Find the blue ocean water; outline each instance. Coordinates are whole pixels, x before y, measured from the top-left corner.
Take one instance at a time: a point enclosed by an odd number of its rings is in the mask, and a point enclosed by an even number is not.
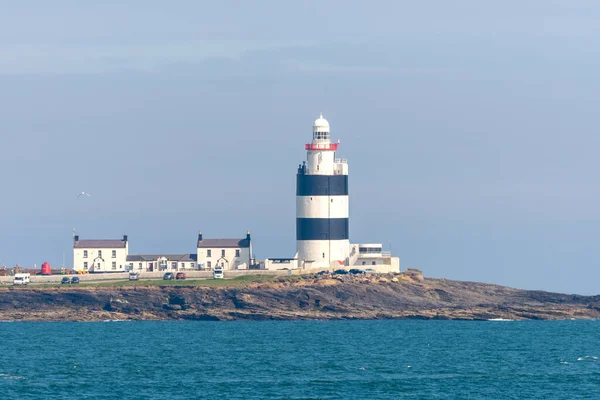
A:
[[[379,321],[201,322],[154,322],[34,323],[10,322],[0,323],[1,348],[0,355],[0,399],[329,399],[600,399],[600,321],[550,321],[494,322],[384,320]]]

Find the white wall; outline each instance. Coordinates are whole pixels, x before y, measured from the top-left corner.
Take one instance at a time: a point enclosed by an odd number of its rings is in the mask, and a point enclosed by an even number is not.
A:
[[[369,267],[367,266],[390,264],[389,258],[385,258],[380,256],[368,257],[370,256],[362,256],[362,255],[357,258],[355,265],[360,266],[364,266]]]
[[[348,256],[349,240],[297,240],[297,252],[299,259],[299,268],[321,268],[338,267],[343,266],[336,261],[346,261]],[[307,260],[312,262],[302,262]]]
[[[333,196],[324,195],[320,196],[296,196],[296,218],[349,218],[349,201],[348,196]]]
[[[174,260],[167,260],[167,267],[166,271],[172,272],[173,271],[189,271],[197,269],[197,265],[195,261],[186,261],[182,262]],[[160,271],[160,261],[156,260],[152,260],[150,261],[128,261],[127,264],[129,267],[133,263],[131,270],[138,272],[144,272],[148,271],[151,263],[153,267],[153,271]],[[175,268],[173,268],[173,262],[177,263],[176,264]]]
[[[298,260],[291,260],[288,262],[282,263],[278,262],[274,262],[274,261],[269,259],[265,259],[264,264],[264,269],[267,270],[280,270],[285,268],[290,269],[297,269],[298,267]]]
[[[84,270],[85,263],[87,263],[87,270],[91,272],[104,272],[125,271],[126,267],[126,260],[128,253],[128,245],[126,241],[126,246],[119,248],[73,248],[73,257],[74,261],[73,268],[75,270]],[[111,256],[113,251],[115,251],[115,257]],[[87,257],[84,257],[86,249],[87,251]],[[99,252],[101,252],[101,258],[99,258]],[[116,265],[113,267],[113,262]]]
[[[374,270],[380,273],[385,273],[392,272],[397,273],[401,272],[400,269],[400,261],[399,257],[359,257],[354,265],[347,268],[352,268],[365,269],[369,268]],[[365,265],[361,264],[365,261]]]
[[[334,151],[330,150],[318,150],[316,151],[307,151],[307,173],[313,175],[334,175],[334,161],[335,155]]]
[[[346,162],[342,162],[340,163],[335,163],[334,168],[334,175],[348,175],[348,165]]]
[[[248,269],[251,257],[251,252],[252,246],[248,248],[197,248],[197,262],[201,269],[214,269],[217,264],[225,263],[224,264],[226,270]],[[236,250],[239,250],[239,257],[236,257]],[[208,249],[211,253],[212,256],[208,257]],[[226,251],[224,257],[222,255],[222,250]],[[210,268],[208,264],[210,261]]]

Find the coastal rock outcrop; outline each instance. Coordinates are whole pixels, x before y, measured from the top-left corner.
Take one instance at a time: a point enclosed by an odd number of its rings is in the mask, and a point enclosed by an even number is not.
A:
[[[495,318],[514,319],[545,319],[600,318],[600,296],[586,296],[522,290],[490,284],[424,278],[417,272],[406,275],[373,276],[305,277],[300,279],[294,277],[214,287],[191,284],[155,286],[75,287],[0,287],[0,320],[57,321],[86,321],[116,319],[146,320],[155,319],[223,320],[248,319],[260,320],[271,319],[373,319],[390,318],[482,320]]]

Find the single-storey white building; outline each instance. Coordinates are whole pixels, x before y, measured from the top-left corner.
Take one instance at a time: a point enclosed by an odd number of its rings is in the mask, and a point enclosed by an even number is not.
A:
[[[298,269],[298,262],[297,258],[266,258],[262,266],[266,270],[284,270],[282,269],[289,270]]]
[[[211,270],[218,266],[226,270],[241,270],[250,269],[253,265],[253,256],[250,232],[249,231],[244,239],[205,239],[200,231],[198,236],[197,247],[197,261],[199,269],[204,270]]]
[[[138,272],[173,271],[184,271],[195,270],[197,269],[196,256],[195,254],[161,254],[156,255],[129,255],[127,258],[127,270]]]
[[[126,234],[122,239],[112,240],[80,240],[79,235],[75,235],[73,247],[73,261],[74,259],[73,269],[77,271],[84,271],[92,273],[105,272],[121,272],[126,270],[126,261],[128,254],[128,239]]]
[[[350,266],[361,268],[370,268],[375,270],[378,272],[400,272],[400,261],[399,257],[392,257],[391,251],[383,251],[382,248],[383,248],[382,244],[374,244],[351,244],[350,253]]]

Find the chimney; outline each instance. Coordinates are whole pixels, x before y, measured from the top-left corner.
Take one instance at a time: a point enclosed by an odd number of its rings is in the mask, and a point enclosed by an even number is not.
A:
[[[199,232],[198,237],[198,241],[202,241],[203,240],[203,236],[202,232]]]
[[[249,230],[247,231],[246,240],[250,241],[251,239],[250,231]]]
[[[128,235],[123,235],[123,241],[126,242],[128,241]]]
[[[74,235],[73,238],[74,238],[74,242],[78,242],[79,240],[79,235]]]

